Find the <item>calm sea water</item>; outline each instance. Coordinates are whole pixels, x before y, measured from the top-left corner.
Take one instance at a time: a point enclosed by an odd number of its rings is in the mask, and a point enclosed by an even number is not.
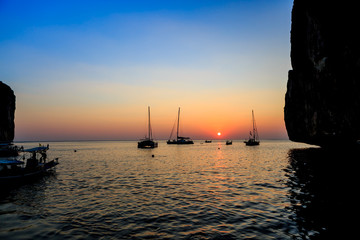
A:
[[[0,197],[0,239],[326,239],[330,236],[348,231],[353,220],[348,217],[357,202],[357,191],[353,187],[354,179],[349,177],[352,170],[354,157],[326,153],[321,149],[286,141],[262,141],[260,146],[247,147],[240,141],[234,141],[233,145],[227,146],[222,142],[204,143],[196,140],[194,145],[182,146],[168,145],[163,141],[159,142],[159,147],[155,149],[138,149],[135,141],[90,141],[88,142],[50,142],[49,158],[59,157],[59,164],[55,173],[36,181],[6,192],[2,191]],[[36,146],[36,143],[18,143],[25,147]]]

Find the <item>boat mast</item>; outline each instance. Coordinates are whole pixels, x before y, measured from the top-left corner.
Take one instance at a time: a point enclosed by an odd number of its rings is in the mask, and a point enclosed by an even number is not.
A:
[[[179,125],[180,111],[180,106],[178,110],[178,115],[177,128],[177,140],[179,137]]]
[[[253,129],[253,134],[254,140],[256,140],[256,136],[255,133],[256,135],[255,128],[254,117],[254,113],[252,109],[252,115]]]
[[[151,128],[150,117],[150,108],[148,105],[148,134],[150,141],[152,138]]]

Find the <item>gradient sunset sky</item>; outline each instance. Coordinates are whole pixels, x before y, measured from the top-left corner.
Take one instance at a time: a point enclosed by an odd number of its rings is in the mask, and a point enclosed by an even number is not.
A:
[[[30,140],[133,140],[145,137],[147,124],[147,106],[151,107],[153,135],[157,139],[168,139],[176,117],[178,108],[181,107],[181,134],[197,139],[247,139],[251,124],[251,110],[254,110],[259,133],[261,139],[287,139],[283,115],[283,111],[288,71],[291,67],[290,60],[290,33],[292,0],[217,0],[153,1],[149,0],[89,1],[64,0],[40,1],[0,0],[0,79],[14,90],[16,97],[15,128],[15,141]],[[217,132],[222,132],[221,137],[217,137]]]

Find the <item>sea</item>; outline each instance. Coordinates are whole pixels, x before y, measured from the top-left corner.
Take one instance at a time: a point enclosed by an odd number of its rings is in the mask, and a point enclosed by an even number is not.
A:
[[[209,143],[198,140],[192,145],[167,145],[165,141],[159,141],[159,147],[154,149],[137,149],[137,141],[100,141],[44,142],[40,144],[49,144],[48,159],[59,158],[59,164],[54,171],[41,178],[12,189],[1,189],[0,198],[0,239],[183,239],[357,239],[344,237],[354,231],[359,236],[356,226],[359,214],[355,213],[358,207],[358,176],[355,164],[360,155],[341,151],[325,150],[318,147],[284,140],[263,140],[259,146],[247,146],[241,141],[233,141],[233,145],[226,145],[224,141],[213,141]],[[38,142],[17,142],[16,144],[25,148],[38,146]]]

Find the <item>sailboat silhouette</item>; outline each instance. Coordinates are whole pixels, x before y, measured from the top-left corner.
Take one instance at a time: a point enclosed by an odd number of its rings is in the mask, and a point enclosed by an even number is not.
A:
[[[177,128],[177,134],[176,139],[170,140],[172,136],[172,132],[168,141],[167,140],[167,144],[194,144],[194,143],[189,137],[185,137],[179,136],[179,130],[180,114],[180,106],[178,110]]]
[[[150,118],[150,107],[148,107],[148,136],[147,136],[143,139],[141,139],[138,143],[138,148],[153,148],[158,147],[158,143],[153,141],[152,136],[152,132]]]
[[[252,109],[252,122],[253,128],[251,132],[250,130],[249,139],[246,141],[243,142],[248,146],[252,146],[259,145],[260,143],[258,133],[254,116],[254,112]]]

